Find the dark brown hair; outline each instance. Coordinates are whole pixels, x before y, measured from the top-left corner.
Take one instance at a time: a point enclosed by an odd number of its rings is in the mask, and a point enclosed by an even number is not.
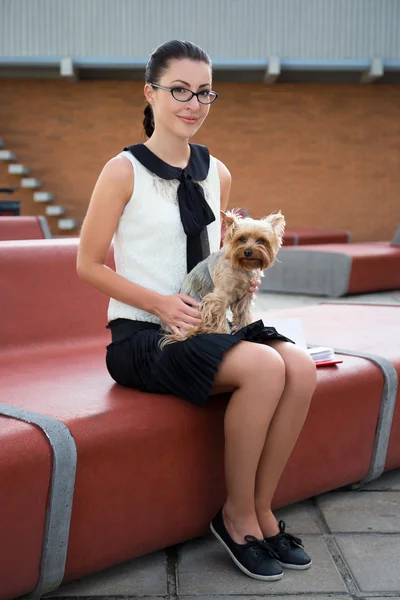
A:
[[[161,45],[152,53],[147,64],[145,74],[145,83],[158,83],[161,76],[168,67],[171,60],[175,60],[190,59],[195,61],[204,62],[211,67],[211,60],[207,53],[195,44],[187,41],[172,40]],[[143,126],[147,137],[151,137],[154,131],[154,121],[153,112],[149,103],[144,110]]]

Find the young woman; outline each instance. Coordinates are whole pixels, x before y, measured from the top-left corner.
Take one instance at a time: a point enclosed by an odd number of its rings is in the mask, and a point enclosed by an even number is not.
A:
[[[108,321],[112,342],[107,346],[106,363],[111,377],[119,384],[149,392],[172,393],[188,401],[201,405],[211,401],[214,394],[232,392],[225,416],[225,470],[227,493],[226,501],[209,526],[243,572],[256,579],[271,580],[282,578],[282,567],[300,569],[310,567],[311,561],[299,539],[287,533],[284,521],[277,522],[271,510],[273,494],[303,425],[316,384],[316,369],[311,357],[273,329],[258,321],[233,334],[203,334],[159,349],[161,320],[176,332],[201,323],[197,301],[178,292],[184,276],[197,263],[220,246],[220,209],[226,210],[231,183],[230,173],[223,163],[209,154],[206,147],[188,143],[190,139],[201,126],[218,95],[212,90],[211,58],[200,48],[190,42],[170,41],[153,51],[146,68],[144,94],[148,103],[144,111],[144,128],[148,138],[145,143],[132,145],[106,163],[96,183],[82,228],[77,263],[77,274],[88,283],[109,296]],[[105,266],[106,255],[113,238],[116,272]],[[248,293],[257,291],[259,281],[253,281]]]

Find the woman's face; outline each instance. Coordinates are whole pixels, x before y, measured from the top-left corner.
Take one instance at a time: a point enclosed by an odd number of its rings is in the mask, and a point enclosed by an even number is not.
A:
[[[153,110],[155,127],[167,131],[180,138],[191,138],[201,126],[207,116],[210,109],[210,105],[201,104],[195,96],[187,102],[181,102],[175,99],[170,92],[157,88],[152,88],[149,84],[145,84],[145,95]],[[185,88],[195,92],[206,90],[211,90],[211,67],[204,62],[183,59],[181,60],[171,60],[168,67],[163,73],[159,81],[154,83],[170,88]]]

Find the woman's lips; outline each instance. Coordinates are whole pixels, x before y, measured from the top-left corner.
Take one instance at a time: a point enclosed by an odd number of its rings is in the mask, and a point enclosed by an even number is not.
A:
[[[198,119],[196,118],[191,117],[187,117],[179,116],[179,117],[184,123],[188,124],[192,124],[196,123]]]

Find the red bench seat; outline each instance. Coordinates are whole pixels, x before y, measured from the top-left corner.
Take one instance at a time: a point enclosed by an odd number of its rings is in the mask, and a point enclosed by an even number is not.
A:
[[[400,289],[400,247],[393,245],[389,242],[362,242],[351,244],[323,244],[307,245],[281,249],[278,254],[278,259],[271,268],[267,270],[261,287],[262,291],[306,294],[339,297],[344,295]]]
[[[17,240],[28,240],[35,239],[52,238],[46,217],[42,216],[0,216],[0,241]]]
[[[270,315],[276,317],[295,317],[300,319],[309,344],[327,346],[380,357],[390,362],[400,378],[400,306],[377,305],[365,304],[324,303],[317,306],[297,308],[279,311],[273,311],[265,314],[265,319]],[[385,464],[385,470],[395,469],[400,466],[400,386],[397,386],[397,392],[395,402],[394,411]]]
[[[77,277],[75,267],[78,239],[66,239],[0,243],[0,278],[7,293],[0,294],[1,327],[0,356],[1,401],[9,411],[21,409],[56,419],[68,428],[77,452],[76,474],[71,501],[72,510],[65,565],[60,557],[63,581],[74,579],[129,559],[205,533],[210,519],[224,499],[223,466],[223,418],[228,397],[214,397],[206,408],[200,408],[176,397],[145,394],[115,384],[105,369],[105,345],[110,341],[105,327],[108,298],[91,288]],[[345,356],[341,368],[318,371],[318,384],[304,428],[283,474],[274,498],[274,508],[360,480],[369,470],[384,383],[381,368],[364,358]],[[0,490],[0,508],[4,525],[0,539],[0,599],[4,600],[32,592],[40,579],[42,547],[47,538],[48,510],[53,469],[59,464],[45,435],[36,425],[3,416],[0,420],[0,479],[8,482]],[[61,521],[68,512],[69,502],[65,495],[65,506],[61,505]],[[42,594],[58,586],[53,582],[42,588]]]

